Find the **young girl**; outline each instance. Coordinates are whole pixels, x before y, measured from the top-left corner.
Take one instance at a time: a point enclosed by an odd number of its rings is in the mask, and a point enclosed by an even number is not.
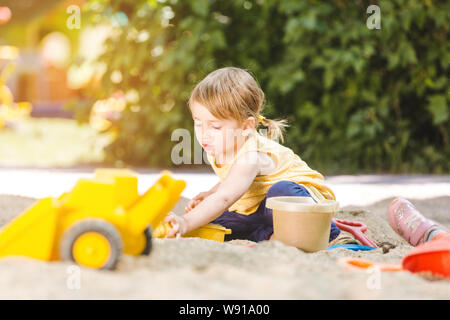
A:
[[[165,220],[173,226],[167,237],[179,236],[208,223],[219,224],[233,231],[225,240],[245,239],[257,242],[270,239],[273,232],[272,210],[265,207],[266,198],[280,196],[305,196],[313,198],[316,202],[323,199],[335,199],[334,193],[325,185],[323,176],[318,172],[313,170],[290,149],[279,144],[275,139],[282,138],[282,131],[286,125],[284,120],[279,121],[267,119],[260,114],[264,104],[265,95],[255,80],[247,71],[233,67],[227,67],[215,71],[206,76],[194,89],[188,103],[194,121],[195,133],[197,139],[207,153],[208,160],[221,181],[210,190],[199,194],[190,201],[185,209],[187,214],[180,216],[170,213]],[[340,232],[337,226],[332,222],[330,236],[330,241],[336,238]],[[259,124],[267,127],[269,139],[258,132],[257,128]]]

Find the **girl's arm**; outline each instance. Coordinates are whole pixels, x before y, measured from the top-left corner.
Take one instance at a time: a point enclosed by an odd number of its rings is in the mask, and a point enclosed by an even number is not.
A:
[[[220,180],[216,185],[209,190],[210,195],[211,194],[216,192],[219,187],[221,183]]]
[[[190,211],[195,207],[202,201],[213,193],[216,192],[220,184],[220,180],[217,184],[208,191],[199,193],[189,201],[185,207],[185,212],[187,213]]]
[[[247,152],[240,157],[239,161],[235,161],[224,181],[218,184],[217,191],[213,193],[206,198],[187,214],[180,216],[172,214],[167,217],[165,221],[171,223],[173,227],[166,237],[172,237],[178,234],[180,235],[189,232],[210,222],[217,218],[242,196],[248,189],[254,180],[259,171],[258,156],[256,152]]]

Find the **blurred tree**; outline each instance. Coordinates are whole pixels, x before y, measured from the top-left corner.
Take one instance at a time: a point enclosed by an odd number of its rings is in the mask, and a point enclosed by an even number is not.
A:
[[[108,65],[94,98],[106,98],[120,90],[132,97],[117,124],[120,136],[107,150],[110,160],[118,159],[128,163],[153,166],[171,166],[170,151],[174,144],[170,142],[170,134],[177,127],[191,128],[191,121],[186,102],[194,85],[208,73],[219,67],[236,66],[250,70],[257,78],[269,99],[264,113],[269,117],[287,117],[291,123],[286,143],[313,167],[327,174],[362,172],[425,172],[446,173],[450,172],[449,107],[450,92],[448,83],[450,52],[448,33],[450,26],[450,2],[404,0],[376,1],[381,10],[381,29],[370,29],[366,26],[368,1],[232,0],[228,1],[210,0],[114,0],[91,0],[85,8],[94,24],[108,23],[115,25],[106,43],[106,50],[99,60]]]
[[[8,7],[12,12],[12,16],[9,24],[20,23],[26,23],[35,18],[46,12],[62,0],[2,0],[1,5]]]

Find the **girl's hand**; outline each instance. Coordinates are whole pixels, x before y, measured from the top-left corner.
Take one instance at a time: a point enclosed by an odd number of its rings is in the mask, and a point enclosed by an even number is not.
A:
[[[189,201],[185,208],[185,212],[187,213],[197,206],[197,205],[212,193],[209,192],[201,192]]]
[[[179,238],[181,236],[186,233],[188,228],[186,219],[184,217],[180,216],[177,215],[172,212],[170,212],[164,220],[164,222],[169,223],[172,227],[168,234],[164,237],[167,238],[171,238],[175,237]]]

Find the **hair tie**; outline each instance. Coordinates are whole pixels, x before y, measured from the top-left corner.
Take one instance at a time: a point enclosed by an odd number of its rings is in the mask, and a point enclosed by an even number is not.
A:
[[[258,123],[260,123],[264,121],[265,120],[267,119],[263,116],[262,115],[258,115]]]

